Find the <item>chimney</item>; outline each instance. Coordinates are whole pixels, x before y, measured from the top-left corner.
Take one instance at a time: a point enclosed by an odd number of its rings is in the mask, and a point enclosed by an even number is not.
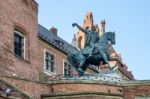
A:
[[[51,31],[56,37],[57,35],[57,28],[53,27],[50,29],[50,33]]]
[[[96,32],[99,32],[99,29],[98,24],[94,24],[95,28],[96,28]]]
[[[102,36],[105,32],[105,19],[104,19],[102,20],[101,21],[101,25],[100,36]]]

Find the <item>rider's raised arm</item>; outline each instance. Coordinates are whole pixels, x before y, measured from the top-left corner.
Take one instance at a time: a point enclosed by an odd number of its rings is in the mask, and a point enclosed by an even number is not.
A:
[[[75,26],[77,26],[78,29],[87,34],[88,31],[80,26],[76,23],[74,23],[72,24],[73,28]]]

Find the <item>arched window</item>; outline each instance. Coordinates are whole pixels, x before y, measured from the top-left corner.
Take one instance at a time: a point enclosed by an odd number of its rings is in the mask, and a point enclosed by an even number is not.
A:
[[[14,53],[17,57],[25,59],[25,37],[22,33],[18,31],[14,31]]]
[[[82,48],[82,44],[81,46],[82,42],[82,37],[81,35],[78,39],[78,44],[79,48]]]

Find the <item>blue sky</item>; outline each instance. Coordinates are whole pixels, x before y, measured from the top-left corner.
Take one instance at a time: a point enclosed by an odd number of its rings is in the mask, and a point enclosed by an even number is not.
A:
[[[116,31],[116,45],[114,45],[114,49],[115,48],[117,52],[121,53],[122,57],[124,63],[128,65],[128,68],[133,74],[136,79],[150,79],[150,43],[150,5],[150,0],[35,0],[38,2],[39,6],[39,15],[38,13],[39,19],[39,23],[48,29],[49,29],[54,26],[54,27],[58,28],[58,35],[65,40],[70,43],[72,40],[74,33],[75,35],[78,30],[77,29],[72,27],[72,22],[76,22],[80,25],[82,25],[84,20],[86,12],[92,11],[93,13],[94,18],[94,22],[100,25],[101,18],[106,20],[106,31]]]

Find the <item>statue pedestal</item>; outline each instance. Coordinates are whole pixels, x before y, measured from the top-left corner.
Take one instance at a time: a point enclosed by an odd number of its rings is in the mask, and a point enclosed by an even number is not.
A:
[[[81,77],[76,76],[68,78],[61,78],[63,79],[66,80],[64,79],[71,80],[87,80],[102,81],[111,82],[115,82],[115,83],[123,81],[122,77],[118,74],[116,70],[110,70],[108,71],[102,72],[94,74],[91,74],[85,73],[85,75]]]
[[[92,80],[99,80],[113,82],[118,82],[123,81],[122,77],[118,74],[116,70],[108,70],[107,71],[99,72],[101,73],[92,74],[89,75],[87,74],[88,75],[84,74],[86,75],[82,78],[90,79],[89,80],[91,79]]]

